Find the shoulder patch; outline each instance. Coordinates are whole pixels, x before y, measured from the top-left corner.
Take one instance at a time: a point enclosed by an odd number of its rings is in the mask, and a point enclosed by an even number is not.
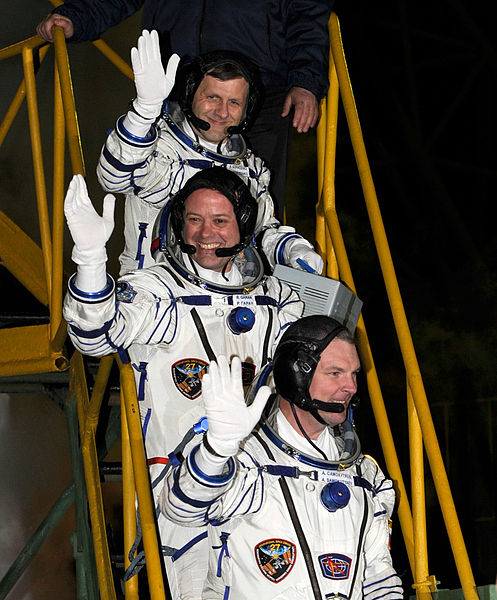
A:
[[[177,389],[186,397],[191,400],[197,398],[201,392],[201,383],[203,376],[207,371],[208,363],[200,359],[194,358],[186,358],[175,362],[171,367],[173,381]]]
[[[343,580],[349,577],[352,559],[342,554],[334,553],[329,553],[318,556],[318,558],[322,573],[325,578],[337,580]]]
[[[255,558],[260,570],[265,577],[274,583],[278,583],[284,579],[290,572],[295,564],[296,556],[296,545],[290,542],[279,538],[273,538],[261,542],[255,546]]]
[[[116,297],[118,301],[128,303],[132,303],[137,293],[128,282],[124,281],[118,281],[116,285]]]

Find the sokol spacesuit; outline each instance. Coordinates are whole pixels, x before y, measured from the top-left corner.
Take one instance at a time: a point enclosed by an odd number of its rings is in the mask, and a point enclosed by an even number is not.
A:
[[[252,243],[257,206],[248,189],[239,176],[218,167],[198,172],[173,198],[157,224],[156,265],[130,273],[115,284],[105,273],[105,252],[94,260],[87,255],[103,244],[94,241],[84,249],[86,237],[98,229],[102,220],[93,210],[81,176],[74,177],[66,197],[65,211],[75,243],[73,258],[78,264],[78,273],[71,278],[64,306],[69,334],[75,346],[85,354],[98,356],[127,350],[136,376],[137,390],[146,449],[152,482],[161,474],[168,457],[194,421],[204,414],[201,398],[201,381],[210,361],[220,354],[242,357],[245,381],[249,384],[258,370],[272,357],[273,349],[286,326],[302,314],[303,304],[288,286],[273,277],[264,276],[261,261]],[[181,589],[181,598],[198,598],[194,587],[202,584],[205,574],[198,554],[193,560],[190,553],[177,552],[173,569],[166,563],[170,587],[175,595],[176,585]],[[194,537],[188,529],[174,527],[162,517],[159,521],[162,545],[180,549]],[[226,205],[233,216],[236,244],[227,247],[219,244],[221,237],[212,231],[219,225],[222,236],[229,216]],[[206,238],[186,239],[187,226],[197,228],[200,221],[208,231]],[[202,260],[220,261],[224,267],[217,271],[202,264]],[[92,209],[95,222],[80,223],[83,211]],[[87,274],[88,265],[103,260],[98,278],[93,271]],[[192,198],[200,199],[199,208],[190,209]],[[215,208],[213,222],[209,221],[211,207]],[[190,570],[192,559],[196,565],[195,571]]]
[[[402,598],[402,583],[393,568],[389,548],[389,522],[395,498],[392,482],[385,477],[374,460],[363,455],[352,422],[352,407],[359,362],[353,339],[337,321],[325,316],[311,316],[297,321],[286,330],[274,356],[274,381],[279,397],[271,402],[252,433],[271,390],[261,386],[252,404],[245,405],[235,360],[230,367],[224,357],[219,357],[217,366],[211,364],[208,376],[203,380],[205,404],[209,427],[201,443],[192,450],[183,464],[168,475],[159,502],[161,508],[170,519],[177,523],[208,525],[210,553],[208,578],[202,594],[202,600],[225,598],[271,600],[351,599]]]
[[[160,210],[191,176],[202,169],[220,166],[237,173],[245,182],[259,205],[255,232],[262,235],[260,246],[271,268],[279,263],[298,268],[297,258],[304,259],[317,273],[322,271],[322,261],[309,242],[296,233],[294,227],[282,226],[274,216],[274,205],[268,190],[270,174],[264,163],[249,150],[241,134],[257,110],[259,91],[257,76],[253,66],[242,56],[234,52],[211,52],[201,56],[179,69],[177,78],[178,102],[165,101],[173,85],[178,57],[174,55],[170,60],[166,75],[162,67],[157,33],[144,31],[132,53],[132,57],[137,95],[127,114],[120,117],[104,145],[97,168],[98,179],[106,191],[126,194],[125,207],[125,248],[121,256],[121,273],[155,264],[150,252],[151,229]],[[233,118],[233,123],[217,136],[208,122],[194,115],[192,106],[196,100],[198,88],[208,72],[214,74],[210,79],[225,83],[244,78],[248,85],[246,103]],[[215,121],[230,123],[231,115],[216,106]],[[234,99],[229,100],[234,106]]]

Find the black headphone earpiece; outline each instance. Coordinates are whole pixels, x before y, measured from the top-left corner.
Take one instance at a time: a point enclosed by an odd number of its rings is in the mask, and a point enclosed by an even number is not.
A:
[[[275,354],[273,361],[274,378],[277,391],[281,396],[303,408],[308,401],[308,389],[319,360],[319,356],[309,347],[303,347],[300,340],[289,339],[279,345]]]

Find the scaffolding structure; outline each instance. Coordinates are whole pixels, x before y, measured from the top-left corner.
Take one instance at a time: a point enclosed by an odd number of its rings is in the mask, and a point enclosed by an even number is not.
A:
[[[150,598],[160,600],[166,597],[132,368],[115,356],[103,357],[96,366],[70,347],[62,314],[62,303],[66,278],[63,271],[63,199],[66,186],[64,158],[68,145],[72,174],[86,174],[67,49],[62,29],[55,28],[53,49],[54,61],[54,146],[53,199],[49,207],[41,139],[35,75],[53,48],[36,36],[0,50],[0,61],[21,57],[24,77],[0,126],[0,148],[24,100],[27,104],[41,244],[41,248],[16,224],[0,211],[0,256],[3,264],[48,311],[48,323],[0,329],[0,374],[4,385],[26,381],[25,377],[37,377],[49,387],[52,380],[68,386],[64,404],[70,435],[74,478],[0,582],[0,599],[5,598],[53,527],[73,502],[76,507],[75,557],[77,568],[77,598],[116,599],[115,570],[110,556],[101,481],[101,464],[113,442],[121,438],[124,547],[129,548],[136,536],[136,495],[140,512]],[[330,91],[320,106],[322,115],[318,128],[318,201],[316,205],[316,238],[318,251],[325,260],[327,276],[338,279],[357,292],[335,204],[335,165],[339,98],[342,102],[372,231],[405,370],[409,436],[410,473],[409,486],[405,485],[364,321],[361,315],[357,329],[360,355],[389,476],[395,481],[399,501],[398,514],[417,598],[425,600],[437,591],[436,575],[430,574],[428,559],[429,542],[426,525],[424,456],[428,460],[465,600],[476,600],[478,595],[426,395],[380,211],[351,86],[337,16],[333,13],[330,19]],[[103,440],[96,434],[103,405],[108,400],[114,366],[119,370],[120,403],[111,412]],[[100,39],[93,44],[127,77],[132,78],[131,67]],[[139,598],[137,577],[126,581],[125,598]],[[131,558],[125,553],[124,570]]]

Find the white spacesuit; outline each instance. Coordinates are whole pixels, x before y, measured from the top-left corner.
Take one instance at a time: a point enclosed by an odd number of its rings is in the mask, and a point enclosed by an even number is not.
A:
[[[181,250],[171,229],[167,212],[163,230],[157,234],[162,241],[157,253],[159,261],[155,266],[133,272],[114,283],[108,275],[106,286],[80,288],[81,270],[77,240],[73,257],[79,263],[78,274],[71,278],[64,305],[64,313],[72,343],[84,354],[98,356],[119,352],[124,359],[127,351],[134,370],[144,439],[152,484],[161,474],[170,454],[194,422],[204,414],[201,395],[201,381],[210,361],[220,354],[242,357],[246,385],[251,383],[255,374],[270,358],[282,331],[303,312],[302,302],[288,286],[273,277],[264,276],[261,262],[255,249],[249,246],[230,259],[232,266],[228,273],[219,273],[202,267]],[[162,546],[178,549],[171,561],[166,560],[168,582],[175,598],[197,599],[205,577],[206,552],[201,547],[204,537],[186,554],[182,550],[199,531],[176,527],[160,516],[159,523]],[[210,169],[198,185],[202,188],[205,182],[222,187],[228,174],[222,169]],[[254,219],[239,225],[245,241],[250,239],[257,208],[252,198]],[[183,189],[184,197],[190,194],[189,182]],[[88,223],[83,231],[92,231],[97,228]],[[68,222],[74,237],[73,226],[68,215]],[[154,496],[158,495],[159,488],[153,486]],[[69,215],[68,200],[66,196],[66,214]],[[196,569],[192,572],[191,561],[195,561]]]
[[[208,543],[211,549],[209,575],[202,597],[206,600],[224,598],[229,587],[230,598],[243,598],[302,600],[316,598],[309,589],[313,581],[317,579],[322,599],[336,597],[354,599],[377,598],[379,589],[391,588],[389,598],[402,598],[400,582],[392,566],[388,547],[390,518],[395,499],[391,481],[386,478],[373,460],[357,452],[353,459],[325,461],[304,454],[280,439],[274,430],[266,422],[256,434],[249,437],[221,485],[217,479],[206,476],[195,466],[195,452],[191,453],[179,476],[171,477],[163,491],[163,508],[174,522],[202,525],[210,522]],[[350,491],[350,500],[345,508],[329,512],[321,502],[322,489],[333,480],[345,484]],[[165,501],[165,494],[170,494],[169,501]]]
[[[349,415],[336,427],[326,426],[314,442],[303,437],[287,419],[275,400],[250,435],[236,422],[244,408],[232,399],[237,395],[223,377],[223,357],[219,357],[220,385],[215,386],[216,370],[212,364],[204,384],[204,397],[209,424],[208,432],[183,463],[167,476],[159,502],[162,511],[174,522],[208,527],[210,554],[208,576],[201,599],[312,600],[338,598],[351,600],[385,598],[400,600],[403,596],[401,582],[392,565],[389,547],[390,519],[394,507],[395,495],[391,481],[385,477],[373,459],[363,455]],[[299,388],[298,374],[286,370],[287,386]],[[241,444],[234,456],[224,439],[231,438]],[[270,390],[252,415],[257,418]],[[248,408],[252,409],[258,401],[258,396]],[[281,344],[299,321],[282,338]],[[211,426],[217,429],[210,438]],[[223,408],[224,397],[230,398]],[[278,349],[274,361],[278,361]]]
[[[153,265],[154,261],[150,254],[151,230],[159,211],[190,177],[201,169],[221,166],[237,174],[244,180],[259,205],[255,234],[263,232],[260,247],[271,267],[280,264],[297,267],[296,259],[300,257],[318,272],[322,270],[322,262],[310,243],[295,232],[294,227],[282,226],[274,216],[274,205],[268,190],[270,174],[263,162],[248,149],[240,131],[243,127],[234,127],[238,131],[229,135],[223,143],[212,143],[198,136],[178,103],[165,101],[161,111],[162,97],[156,110],[159,119],[155,122],[155,111],[149,120],[141,118],[145,111],[140,104],[118,119],[115,128],[109,135],[103,147],[97,169],[98,180],[106,191],[125,194],[125,248],[120,257],[121,273]],[[250,81],[251,94],[255,94],[255,84],[251,80],[251,67],[236,54],[219,52],[202,67],[202,74],[220,64],[233,60]],[[164,76],[158,52],[157,66],[151,60],[142,76],[147,78],[143,84],[135,75],[138,97],[134,102],[135,107],[142,96],[150,94],[150,81]],[[153,46],[155,37],[141,36],[137,51],[141,52],[140,41]],[[190,106],[198,81],[190,90],[185,103]],[[167,85],[163,94],[165,99],[169,93]],[[245,114],[244,124],[250,115]]]

